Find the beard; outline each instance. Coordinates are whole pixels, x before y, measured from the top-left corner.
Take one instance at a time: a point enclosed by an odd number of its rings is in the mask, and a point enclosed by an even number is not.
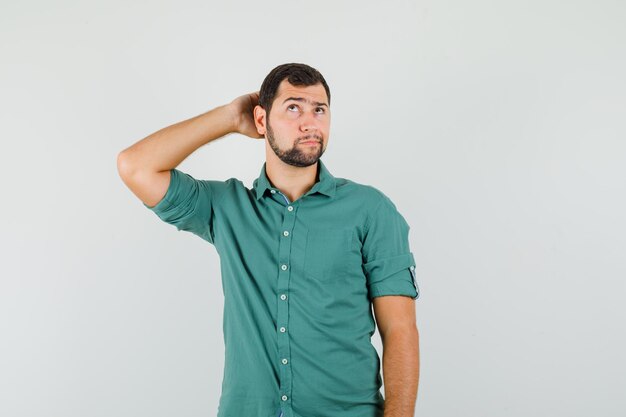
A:
[[[322,137],[315,135],[308,135],[299,139],[295,145],[292,148],[284,150],[280,148],[276,142],[275,135],[268,121],[267,132],[267,138],[270,146],[278,158],[286,164],[298,167],[305,167],[310,166],[316,163],[324,153]],[[309,145],[301,145],[300,143],[307,140],[316,140],[320,142],[319,145],[314,145],[314,150],[308,149]]]

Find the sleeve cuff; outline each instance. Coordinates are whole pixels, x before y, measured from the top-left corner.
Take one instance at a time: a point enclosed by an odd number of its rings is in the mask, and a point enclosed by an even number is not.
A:
[[[150,206],[143,202],[142,203],[145,207],[157,214],[163,213],[166,210],[172,206],[171,200],[175,190],[178,185],[178,173],[176,169],[170,169],[170,181],[166,193],[160,201],[154,206]]]
[[[419,290],[415,278],[415,261],[412,253],[407,254],[371,262],[364,265],[365,270],[368,277],[369,298],[386,295],[404,295],[416,300],[419,296]]]
[[[408,296],[415,300],[419,297],[419,293],[417,289],[417,285],[414,285],[411,275],[408,268],[392,275],[382,281],[370,285],[369,290],[369,297],[374,298],[379,296],[392,295],[399,295]]]

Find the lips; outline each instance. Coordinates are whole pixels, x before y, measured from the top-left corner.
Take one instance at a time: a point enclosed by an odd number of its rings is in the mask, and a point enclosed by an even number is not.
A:
[[[299,143],[306,144],[317,144],[321,142],[318,141],[304,141]]]

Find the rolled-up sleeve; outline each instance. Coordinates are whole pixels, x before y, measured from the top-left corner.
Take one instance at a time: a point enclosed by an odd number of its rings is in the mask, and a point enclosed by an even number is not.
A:
[[[415,259],[410,250],[408,236],[410,227],[391,200],[385,195],[382,200],[368,217],[365,228],[362,250],[363,262],[363,267],[367,282],[369,298],[387,295],[402,295],[417,299],[419,295],[419,291],[415,276]]]
[[[166,193],[162,199],[154,206],[143,205],[155,213],[161,220],[176,227],[178,231],[188,231],[213,244],[214,240],[215,216],[215,203],[227,185],[226,181],[204,180],[199,180],[177,169],[170,169],[170,182]]]

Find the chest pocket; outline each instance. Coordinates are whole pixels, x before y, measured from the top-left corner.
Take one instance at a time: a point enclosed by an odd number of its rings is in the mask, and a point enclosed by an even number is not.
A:
[[[312,228],[307,231],[304,266],[304,273],[309,277],[319,281],[330,282],[344,277],[348,271],[350,250],[352,241],[352,230],[345,228]]]

